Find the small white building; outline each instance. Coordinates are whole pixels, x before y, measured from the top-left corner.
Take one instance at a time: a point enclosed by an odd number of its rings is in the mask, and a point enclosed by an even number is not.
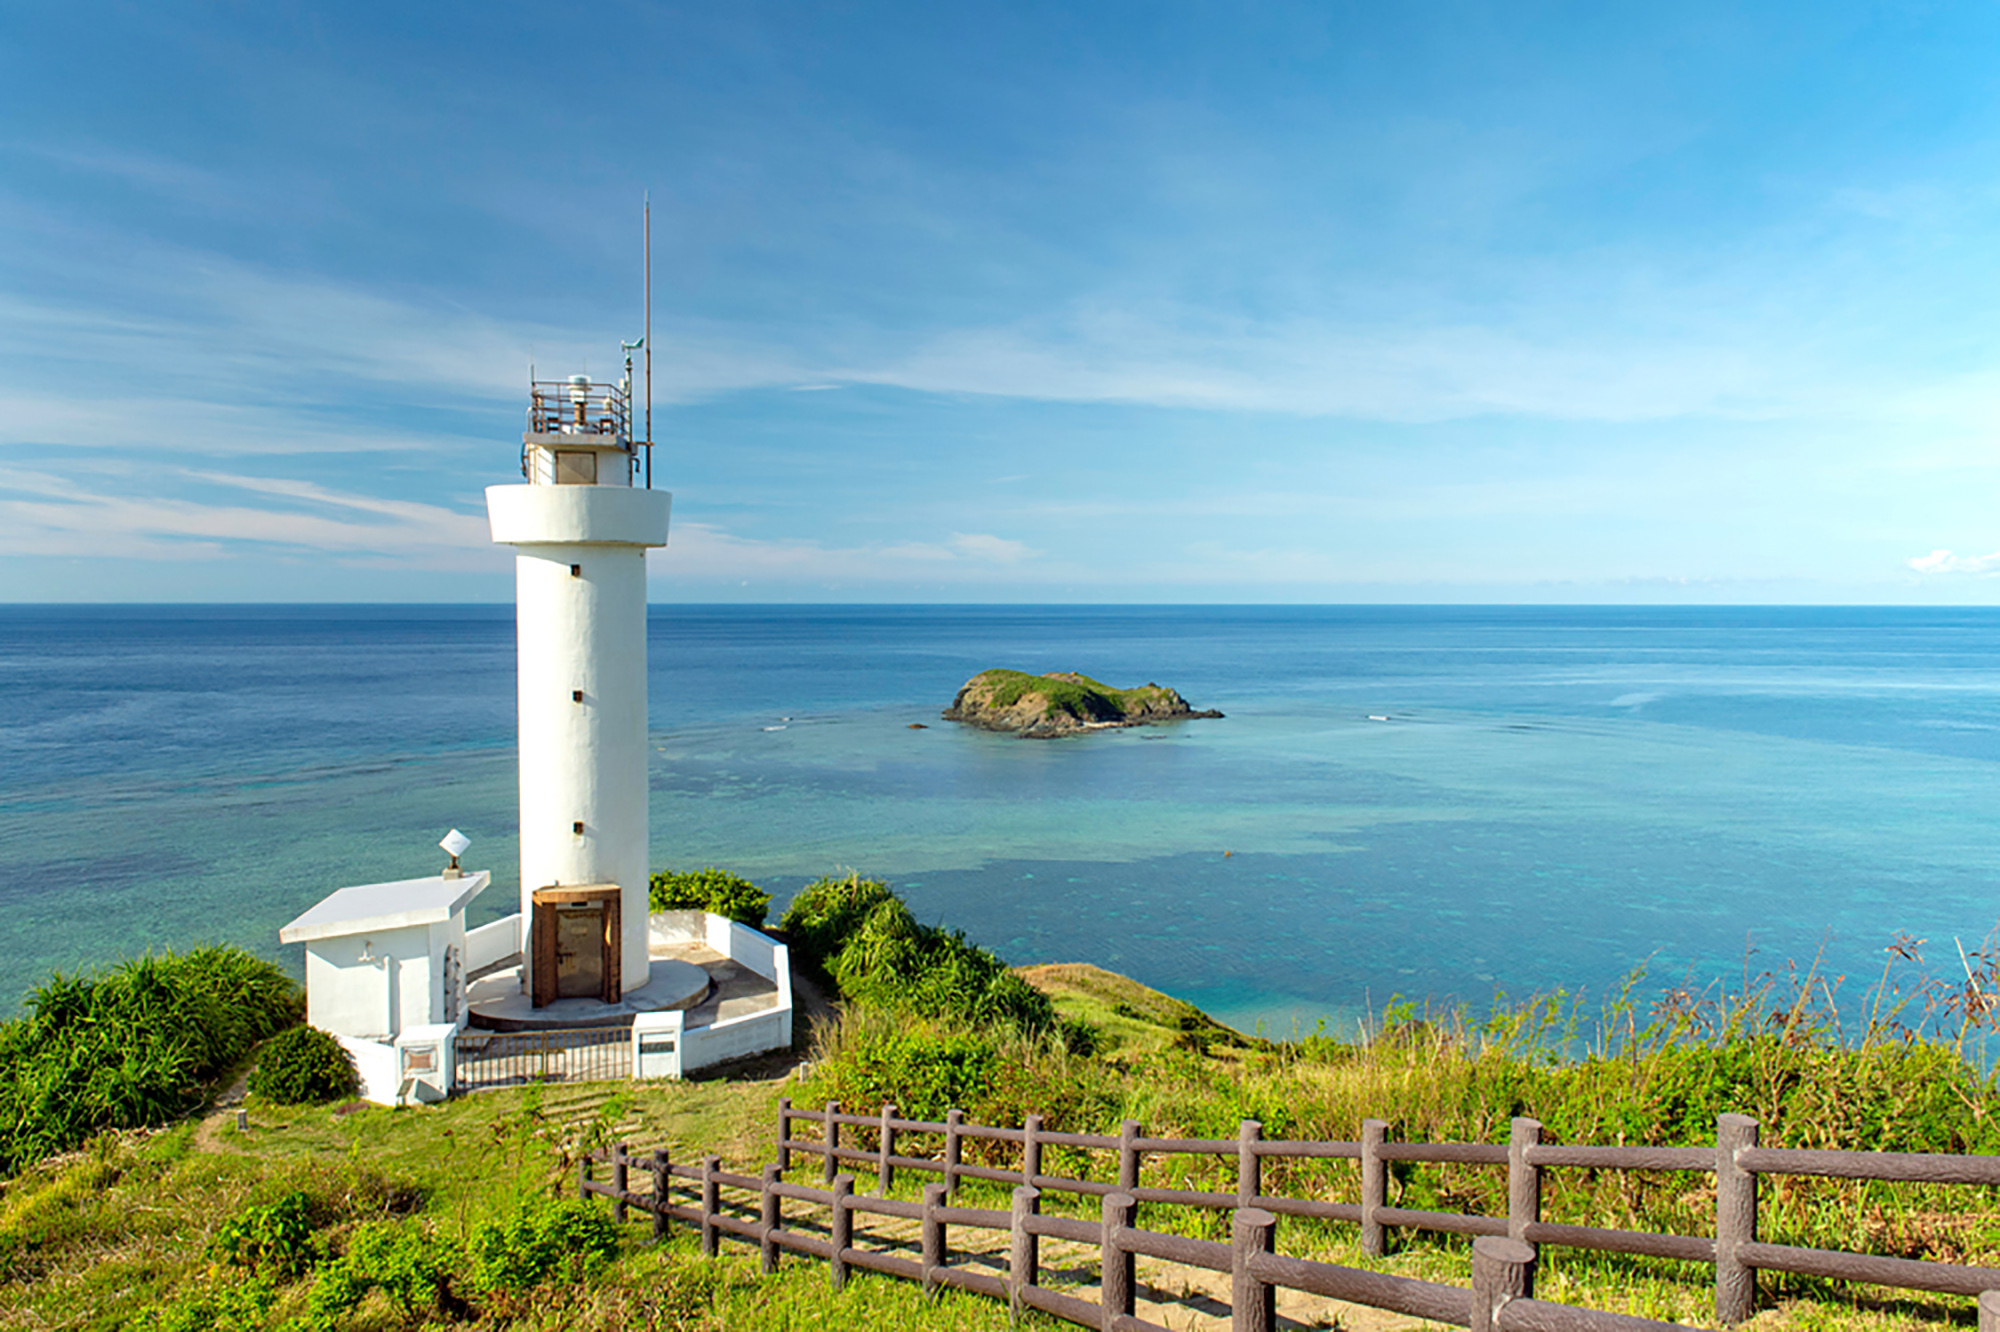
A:
[[[280,942],[305,945],[309,1023],[338,1037],[355,1058],[367,1099],[391,1104],[413,1098],[433,1099],[449,1090],[452,1035],[464,1015],[467,943],[464,908],[490,883],[490,873],[479,871],[460,877],[437,876],[343,888],[325,898],[280,930]]]

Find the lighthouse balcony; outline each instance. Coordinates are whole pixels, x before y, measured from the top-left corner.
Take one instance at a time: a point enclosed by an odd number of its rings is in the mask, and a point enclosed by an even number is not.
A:
[[[488,487],[487,496],[490,526],[494,542],[519,545],[583,543],[655,547],[667,545],[672,499],[670,492],[624,486],[527,484]]]

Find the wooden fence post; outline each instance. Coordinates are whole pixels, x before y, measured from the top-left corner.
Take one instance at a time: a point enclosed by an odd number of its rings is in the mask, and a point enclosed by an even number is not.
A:
[[[1501,1310],[1510,1300],[1528,1297],[1532,1290],[1535,1250],[1523,1242],[1496,1236],[1481,1236],[1473,1244],[1471,1320],[1469,1332],[1497,1332]]]
[[[665,1148],[656,1148],[651,1155],[651,1171],[653,1179],[653,1202],[652,1237],[655,1243],[665,1238],[669,1227],[669,1217],[667,1209],[671,1176],[669,1151]]]
[[[920,1242],[920,1265],[923,1270],[923,1283],[926,1293],[935,1293],[942,1287],[935,1273],[947,1265],[947,1229],[936,1212],[947,1203],[948,1187],[940,1183],[927,1183],[924,1187]]]
[[[1386,1256],[1387,1250],[1385,1227],[1376,1219],[1376,1212],[1387,1204],[1387,1179],[1386,1164],[1379,1155],[1380,1149],[1386,1139],[1387,1123],[1378,1119],[1367,1119],[1362,1123],[1360,1144],[1361,1160],[1361,1246],[1364,1254],[1374,1257]]]
[[[1752,1316],[1756,1300],[1756,1272],[1738,1258],[1738,1247],[1757,1239],[1757,1176],[1736,1164],[1737,1150],[1758,1145],[1758,1122],[1752,1117],[1725,1113],[1718,1118],[1716,1177],[1716,1319],[1723,1324],[1735,1324]]]
[[[1272,1214],[1254,1206],[1236,1209],[1232,1218],[1232,1332],[1273,1332],[1276,1326],[1275,1287],[1256,1277],[1249,1268],[1252,1254],[1275,1252],[1276,1217]]]
[[[823,1139],[824,1161],[824,1181],[830,1187],[838,1174],[837,1150],[839,1143],[839,1127],[835,1117],[838,1112],[838,1103],[830,1101],[826,1104]]]
[[[1041,1172],[1042,1145],[1039,1138],[1043,1117],[1038,1114],[1028,1114],[1024,1122],[1022,1161],[1022,1186],[1032,1189],[1038,1187],[1036,1181]]]
[[[1103,1197],[1100,1278],[1101,1332],[1113,1332],[1120,1318],[1133,1316],[1135,1309],[1135,1275],[1134,1256],[1120,1244],[1120,1231],[1136,1226],[1137,1203],[1129,1193],[1115,1192]],[[1130,1120],[1127,1127],[1136,1127]]]
[[[581,1154],[579,1162],[578,1193],[579,1200],[588,1201],[591,1195],[590,1183],[592,1179],[593,1165],[593,1156],[588,1150]]]
[[[612,1170],[612,1185],[614,1192],[612,1214],[614,1222],[622,1224],[628,1220],[627,1192],[628,1188],[628,1160],[625,1142],[619,1141],[611,1146]]]
[[[1141,1126],[1138,1121],[1127,1119],[1120,1126],[1119,1189],[1128,1191],[1138,1187],[1140,1168],[1140,1155],[1136,1147],[1136,1139],[1140,1136]]]
[[[952,1108],[947,1111],[946,1122],[945,1161],[944,1180],[948,1193],[956,1195],[959,1185],[959,1168],[962,1162],[962,1135],[963,1113],[961,1109]]]
[[[763,1228],[760,1245],[761,1271],[767,1275],[777,1273],[780,1263],[781,1247],[772,1236],[782,1228],[782,1198],[776,1191],[776,1186],[780,1181],[783,1168],[774,1164],[764,1168],[762,1173],[760,1199],[760,1223]]]
[[[881,1111],[879,1136],[878,1195],[887,1198],[893,1185],[894,1169],[890,1161],[895,1135],[891,1122],[897,1110],[895,1105],[885,1103]]]
[[[1541,1142],[1543,1126],[1533,1118],[1517,1117],[1512,1120],[1508,1160],[1508,1239],[1527,1242],[1526,1227],[1540,1221],[1541,1193],[1540,1169],[1527,1160],[1527,1149]]]
[[[715,1177],[720,1161],[719,1156],[711,1154],[704,1157],[701,1169],[701,1246],[704,1256],[713,1257],[717,1255],[719,1232],[713,1221],[719,1210],[719,1187]]]
[[[1262,1139],[1262,1124],[1257,1121],[1245,1120],[1240,1122],[1238,1142],[1237,1208],[1255,1207],[1255,1198],[1261,1195],[1261,1160],[1256,1151],[1256,1144]]]
[[[1981,1293],[1977,1302],[1978,1332],[2000,1332],[2000,1291],[1990,1290]]]
[[[1010,1218],[1009,1290],[1011,1311],[1017,1316],[1024,1307],[1021,1291],[1037,1284],[1038,1270],[1039,1237],[1029,1230],[1028,1218],[1038,1215],[1040,1191],[1032,1187],[1020,1186],[1013,1191]]]
[[[781,1174],[790,1169],[791,1163],[789,1146],[792,1102],[789,1097],[784,1097],[779,1100],[778,1123],[777,1167]]]
[[[852,1214],[849,1204],[854,1188],[854,1176],[842,1173],[832,1181],[832,1219],[830,1229],[830,1268],[832,1284],[835,1290],[844,1289],[848,1273],[846,1254],[852,1243]]]

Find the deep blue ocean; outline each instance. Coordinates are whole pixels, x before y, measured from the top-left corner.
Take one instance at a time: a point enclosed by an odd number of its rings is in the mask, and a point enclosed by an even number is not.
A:
[[[2000,910],[2000,610],[1783,608],[654,607],[650,617],[652,836],[656,867],[728,866],[787,897],[811,877],[853,869],[895,882],[921,916],[959,928],[1016,962],[1079,960],[1114,968],[1273,1036],[1381,1008],[1392,996],[1475,1002],[1559,987],[1604,995],[1643,962],[1646,992],[1815,960],[1853,994],[1877,974],[1897,932],[1923,937],[1940,968],[1985,940]],[[334,887],[433,872],[449,826],[474,838],[466,864],[495,872],[475,919],[504,914],[517,898],[512,607],[0,607],[0,1010],[42,977],[147,949],[226,939],[300,966],[276,929]],[[1164,682],[1226,719],[1037,742],[966,730],[936,716],[970,674],[992,665],[1085,672],[1115,685]]]

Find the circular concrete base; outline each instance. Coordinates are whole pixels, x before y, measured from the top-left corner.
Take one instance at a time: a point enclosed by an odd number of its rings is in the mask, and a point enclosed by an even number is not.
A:
[[[638,1013],[689,1009],[705,1000],[714,984],[707,970],[687,961],[655,958],[650,962],[648,983],[625,994],[616,1005],[583,998],[565,998],[537,1009],[520,987],[519,967],[496,972],[475,981],[468,990],[468,1025],[488,1030],[510,1031],[629,1026]]]

